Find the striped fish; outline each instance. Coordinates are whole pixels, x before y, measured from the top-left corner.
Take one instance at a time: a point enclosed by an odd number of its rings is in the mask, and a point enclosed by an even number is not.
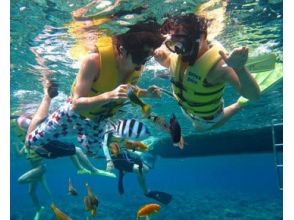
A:
[[[149,137],[151,134],[148,128],[144,123],[139,121],[135,119],[127,119],[125,120],[118,120],[118,122],[116,123],[111,123],[113,127],[114,133],[113,131],[113,135],[119,138],[139,139]]]

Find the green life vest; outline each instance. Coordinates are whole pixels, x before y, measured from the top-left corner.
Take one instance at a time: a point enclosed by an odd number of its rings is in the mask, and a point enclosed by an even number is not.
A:
[[[213,43],[209,50],[204,53],[193,65],[186,68],[184,72],[181,72],[181,68],[182,62],[180,57],[176,54],[170,55],[171,61],[170,70],[172,77],[172,84],[173,94],[176,99],[185,111],[193,115],[201,117],[206,117],[211,116],[218,112],[222,106],[222,100],[224,92],[224,83],[219,84],[211,86],[205,85],[205,81],[206,77],[209,72],[218,62],[221,58],[219,52],[220,50],[225,51],[223,47],[218,43]]]

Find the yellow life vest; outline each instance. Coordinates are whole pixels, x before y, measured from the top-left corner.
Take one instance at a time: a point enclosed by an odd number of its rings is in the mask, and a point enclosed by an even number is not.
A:
[[[119,86],[119,78],[118,74],[117,66],[114,55],[112,37],[103,37],[98,40],[97,46],[99,51],[100,57],[100,71],[99,78],[95,81],[93,83],[87,97],[93,97],[112,90]],[[119,109],[123,105],[124,101],[112,101],[105,104],[97,106],[89,111],[85,111],[79,114],[88,118],[93,118],[97,117],[102,116],[106,117],[114,115]],[[131,75],[126,81],[125,83],[136,84],[141,74],[141,71],[134,71]],[[72,87],[72,93],[75,88],[75,81]]]
[[[214,43],[209,50],[204,53],[192,66],[188,66],[184,72],[185,73],[181,73],[181,64],[182,66],[181,58],[176,54],[170,55],[171,61],[170,70],[172,77],[172,84],[173,94],[176,99],[185,111],[193,115],[196,115],[200,117],[205,117],[212,116],[222,108],[222,100],[224,92],[224,83],[219,84],[211,86],[206,86],[205,81],[206,77],[209,72],[217,63],[221,58],[218,51],[222,50],[225,51],[223,47],[218,43]]]

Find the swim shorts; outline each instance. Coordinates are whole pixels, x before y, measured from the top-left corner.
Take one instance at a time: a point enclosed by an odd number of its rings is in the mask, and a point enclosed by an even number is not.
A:
[[[67,146],[65,151],[66,153],[59,149],[55,149],[51,141],[59,141],[67,143],[71,143],[76,144],[82,147],[87,154],[94,155],[100,151],[102,144],[107,122],[104,117],[100,117],[94,121],[84,117],[76,113],[72,108],[72,104],[70,100],[50,115],[46,120],[36,127],[26,138],[26,146],[30,148],[30,147],[43,146],[43,147],[47,145],[47,150],[54,152],[54,155],[60,155],[59,151],[64,152],[60,154],[68,154],[72,151],[71,147]],[[63,146],[62,144],[57,146]],[[70,149],[69,152],[66,150]]]

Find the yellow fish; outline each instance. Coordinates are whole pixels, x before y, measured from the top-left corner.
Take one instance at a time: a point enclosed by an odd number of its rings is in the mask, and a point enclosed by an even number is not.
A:
[[[139,141],[132,141],[126,140],[125,143],[125,145],[127,149],[135,151],[136,149],[136,151],[140,151],[144,152],[148,150],[148,149],[147,145],[146,145]]]
[[[137,213],[137,218],[136,218],[137,220],[142,217],[144,217],[148,220],[150,219],[150,215],[154,213],[157,213],[159,211],[160,207],[160,205],[155,203],[149,203],[151,204],[147,204],[140,208]]]
[[[87,192],[88,194],[84,197],[84,201],[85,209],[90,212],[92,216],[96,216],[96,210],[99,204],[98,198],[96,196],[93,192],[91,188],[88,184],[87,182],[86,184]]]
[[[145,116],[149,116],[151,111],[151,106],[149,104],[145,104],[138,96],[132,87],[131,86],[128,90],[127,95],[132,102],[136,104],[141,106],[142,111]]]
[[[73,186],[70,177],[69,179],[68,188],[68,192],[70,195],[77,196],[78,194],[76,190]]]
[[[57,220],[72,220],[72,218],[71,218],[64,213],[54,205],[54,204],[53,202],[50,206],[54,213],[55,213],[56,217]]]

